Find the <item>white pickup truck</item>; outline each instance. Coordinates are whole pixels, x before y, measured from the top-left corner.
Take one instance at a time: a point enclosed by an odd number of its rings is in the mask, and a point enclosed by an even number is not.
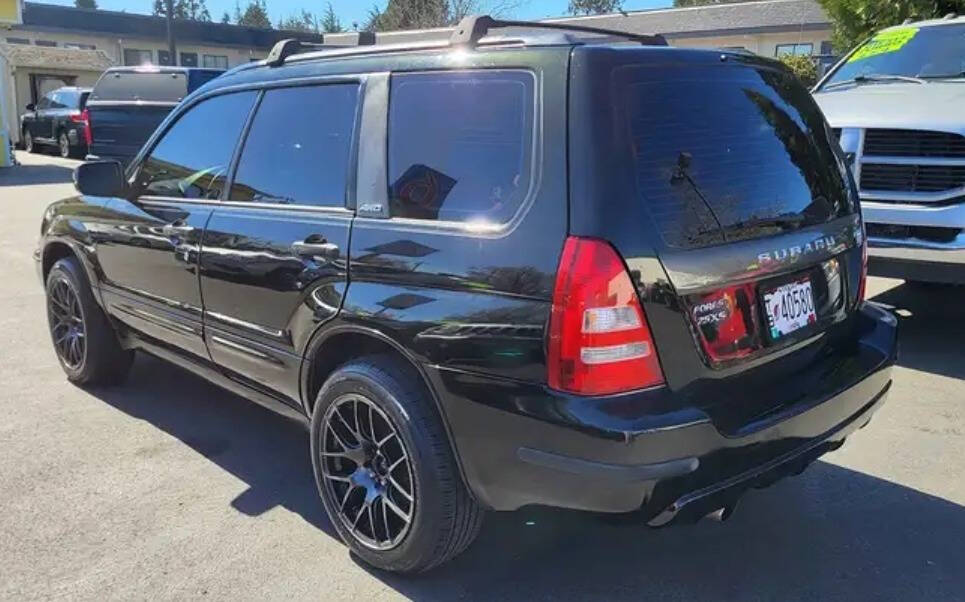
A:
[[[869,241],[869,273],[908,280],[965,284],[965,17],[950,16],[944,19],[909,23],[882,30],[841,60],[816,86],[813,95],[836,134],[851,163],[858,187]]]

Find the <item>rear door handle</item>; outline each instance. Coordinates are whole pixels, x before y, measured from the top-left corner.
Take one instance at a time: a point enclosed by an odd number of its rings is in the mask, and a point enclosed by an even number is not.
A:
[[[296,241],[291,244],[291,250],[295,256],[309,258],[321,258],[327,260],[337,259],[339,256],[339,248],[337,244],[328,242],[325,238],[311,236],[302,241]]]
[[[183,221],[179,220],[170,224],[166,224],[161,227],[162,234],[170,238],[177,237],[182,237],[192,233],[195,229],[195,227],[185,224]]]

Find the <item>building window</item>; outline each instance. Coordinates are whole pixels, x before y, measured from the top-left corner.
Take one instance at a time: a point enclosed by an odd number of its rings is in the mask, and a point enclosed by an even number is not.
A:
[[[222,69],[228,69],[228,57],[219,55],[207,55],[203,55],[203,67],[207,68]]]
[[[5,41],[9,44],[13,44],[28,45],[30,44],[30,40],[25,38],[7,37]]]
[[[158,64],[162,66],[170,66],[174,65],[171,59],[171,55],[170,51],[166,50],[158,50]]]
[[[833,54],[833,45],[831,41],[822,41],[820,45],[820,55],[829,55]]]
[[[198,57],[197,53],[183,52],[180,55],[180,62],[181,66],[192,67],[198,67]]]
[[[795,44],[777,44],[775,51],[775,56],[778,57],[784,55],[811,56],[813,52],[813,43],[797,43]]]
[[[95,50],[96,46],[91,44],[73,43],[64,43],[62,47],[70,49]]]
[[[135,66],[148,64],[152,63],[152,50],[128,49],[124,49],[123,53],[124,63],[125,66]]]
[[[36,46],[49,47],[56,47],[57,45],[58,44],[54,41],[46,40],[35,40],[35,42],[34,42]]]

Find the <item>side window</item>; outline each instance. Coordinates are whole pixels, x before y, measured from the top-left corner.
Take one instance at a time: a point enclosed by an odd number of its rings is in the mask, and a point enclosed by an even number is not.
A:
[[[142,195],[189,198],[215,199],[220,197],[229,163],[241,131],[255,99],[256,92],[240,92],[210,98],[191,108],[170,127],[142,164],[138,177],[138,184]]]
[[[266,91],[249,131],[229,196],[230,200],[237,201],[343,207],[358,100],[358,86],[354,84],[325,85],[274,89]]]
[[[468,71],[462,72],[403,74],[392,76],[388,129],[389,197],[392,217],[499,224],[511,219],[526,196],[530,185],[532,152],[534,80],[530,73],[522,71]]]
[[[50,94],[50,100],[48,108],[55,109],[65,108],[67,106],[65,100],[65,92],[54,92]]]
[[[52,107],[52,102],[53,92],[46,94],[40,99],[36,105],[37,110],[47,109]]]

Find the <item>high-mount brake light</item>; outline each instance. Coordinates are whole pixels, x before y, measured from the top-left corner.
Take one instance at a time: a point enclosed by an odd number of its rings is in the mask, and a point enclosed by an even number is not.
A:
[[[621,258],[613,248],[604,241],[570,236],[566,240],[557,273],[549,329],[548,354],[548,385],[554,389],[582,395],[598,395],[618,393],[660,385],[665,382],[649,327],[635,288]]]

